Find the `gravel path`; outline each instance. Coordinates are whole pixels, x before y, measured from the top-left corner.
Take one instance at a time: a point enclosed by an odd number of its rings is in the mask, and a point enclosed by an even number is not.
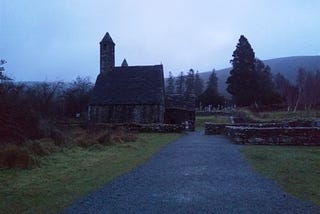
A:
[[[63,213],[181,213],[296,213],[320,213],[320,208],[293,197],[278,188],[275,183],[254,173],[250,168],[245,160],[241,157],[240,150],[241,146],[232,144],[224,136],[206,136],[201,132],[189,133],[166,147],[146,163],[131,172],[120,177],[113,182],[94,193],[82,198],[63,211]]]

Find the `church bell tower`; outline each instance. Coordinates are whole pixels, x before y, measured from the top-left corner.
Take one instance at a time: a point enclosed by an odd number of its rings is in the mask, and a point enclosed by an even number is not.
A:
[[[113,41],[108,32],[107,32],[103,38],[100,43],[100,73],[106,73],[112,71],[115,65],[115,51],[114,49],[115,45]]]

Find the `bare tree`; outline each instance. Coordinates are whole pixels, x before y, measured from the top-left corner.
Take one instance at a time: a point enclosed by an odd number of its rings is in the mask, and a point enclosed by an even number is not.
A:
[[[287,106],[287,111],[289,111],[293,110],[297,102],[298,98],[298,87],[296,86],[291,84],[290,81],[285,78],[282,74],[279,73],[275,75],[274,79],[275,87],[278,92]]]
[[[64,101],[65,113],[69,116],[74,116],[75,114],[85,112],[89,103],[89,101],[93,87],[92,83],[88,77],[83,78],[79,77],[77,77],[75,81],[64,91]]]
[[[40,117],[45,118],[55,118],[61,110],[59,105],[60,103],[60,94],[62,93],[62,89],[63,83],[61,82],[55,82],[47,83],[49,82],[45,82],[41,83],[37,83],[27,87],[26,92],[25,98],[28,99],[28,103],[31,107],[33,109],[38,113]]]

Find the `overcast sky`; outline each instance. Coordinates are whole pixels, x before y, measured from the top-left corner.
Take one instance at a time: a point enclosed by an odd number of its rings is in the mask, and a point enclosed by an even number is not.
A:
[[[99,72],[99,43],[105,33],[109,32],[116,45],[116,64],[120,65],[124,57],[130,65],[142,65],[163,64],[166,77],[171,70],[175,76],[182,71],[186,72],[191,68],[202,72],[229,67],[233,52],[241,34],[246,35],[256,54],[261,59],[267,59],[287,56],[308,55],[320,55],[320,0],[314,0],[214,0],[61,0],[0,0],[0,57],[8,62],[6,66],[6,74],[18,81],[53,81],[57,80],[70,81],[79,76],[83,77],[89,76],[93,82]]]

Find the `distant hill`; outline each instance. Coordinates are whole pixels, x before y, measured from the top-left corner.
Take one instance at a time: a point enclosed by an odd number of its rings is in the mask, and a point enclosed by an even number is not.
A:
[[[308,71],[313,71],[320,70],[320,56],[293,56],[295,57],[274,58],[276,59],[262,60],[265,64],[270,66],[272,74],[280,73],[283,75],[293,83],[295,83],[298,70],[301,67]],[[224,95],[229,95],[226,90],[227,85],[225,83],[229,74],[231,67],[226,69],[216,70],[216,72],[218,79],[218,84],[220,93]],[[203,72],[199,74],[205,83],[208,79],[211,72]]]

